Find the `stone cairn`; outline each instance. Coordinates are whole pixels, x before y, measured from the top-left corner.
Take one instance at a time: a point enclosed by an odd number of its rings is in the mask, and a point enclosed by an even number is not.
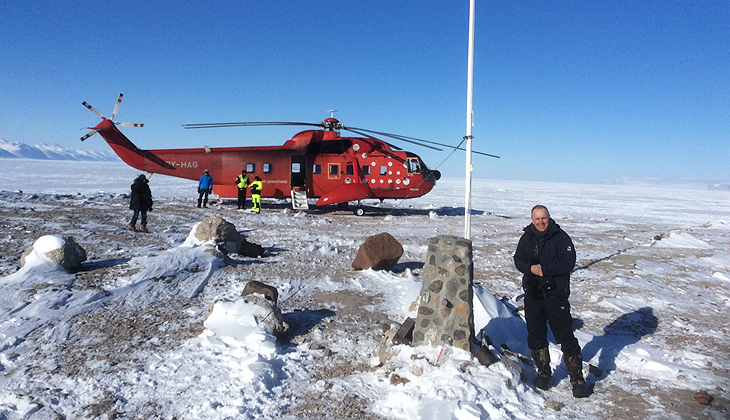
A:
[[[422,275],[423,283],[418,300],[418,313],[412,336],[413,346],[428,345],[435,347],[450,345],[468,351],[474,336],[473,303],[473,267],[472,242],[464,238],[448,235],[442,235],[429,239],[425,265]]]

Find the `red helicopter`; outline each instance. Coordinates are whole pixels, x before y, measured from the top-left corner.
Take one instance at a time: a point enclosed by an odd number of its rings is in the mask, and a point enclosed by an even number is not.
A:
[[[204,169],[208,169],[214,181],[213,192],[221,197],[237,197],[238,189],[233,180],[245,169],[250,177],[259,176],[263,183],[262,197],[281,199],[290,198],[294,208],[308,208],[307,198],[318,198],[316,206],[336,204],[345,209],[350,202],[358,202],[353,212],[359,216],[365,214],[360,199],[399,199],[420,197],[430,192],[441,175],[439,171],[429,169],[419,156],[372,136],[387,137],[437,150],[443,150],[432,145],[450,146],[410,137],[345,126],[334,118],[334,110],[331,117],[319,123],[283,122],[256,122],[189,124],[183,125],[186,129],[277,125],[310,126],[319,128],[300,132],[280,146],[233,147],[141,150],[115,127],[140,127],[144,124],[113,122],[123,96],[120,92],[110,119],[84,101],[83,105],[103,119],[80,139],[85,140],[98,132],[121,159],[130,166],[150,174],[156,173],[198,181]],[[348,137],[339,135],[342,130],[353,132],[363,137]],[[493,157],[497,156],[474,152]]]

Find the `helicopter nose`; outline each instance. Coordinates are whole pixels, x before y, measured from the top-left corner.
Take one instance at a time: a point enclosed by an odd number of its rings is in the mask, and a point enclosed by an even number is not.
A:
[[[441,175],[440,171],[436,170],[430,170],[426,176],[425,179],[434,182],[440,179]]]

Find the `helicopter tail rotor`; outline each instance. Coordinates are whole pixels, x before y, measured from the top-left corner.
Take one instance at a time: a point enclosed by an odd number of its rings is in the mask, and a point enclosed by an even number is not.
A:
[[[120,93],[116,102],[113,112],[108,120],[115,124],[124,127],[142,127],[145,125],[142,123],[135,123],[117,122],[112,120],[118,112],[123,97],[123,93]],[[104,120],[108,119],[105,116],[91,105],[84,101],[82,104],[84,106]],[[85,140],[97,133],[97,129],[93,129],[85,135],[81,137],[81,141]]]

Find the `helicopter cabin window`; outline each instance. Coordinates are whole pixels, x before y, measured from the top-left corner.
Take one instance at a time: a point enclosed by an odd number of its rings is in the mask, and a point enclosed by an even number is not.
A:
[[[315,174],[322,174],[322,165],[318,164],[314,164],[316,165],[313,165],[313,169],[312,173]]]
[[[298,162],[293,162],[291,168],[291,172],[297,174],[301,172],[301,164]]]
[[[418,158],[408,158],[408,172],[411,173],[421,173],[420,163]]]
[[[268,174],[272,173],[272,164],[268,163],[264,163],[263,166],[263,173]]]
[[[361,167],[362,175],[366,176],[370,175],[370,166],[363,166]]]
[[[354,175],[354,168],[352,164],[348,164],[347,166],[346,164],[346,175]]]
[[[247,163],[246,165],[246,169],[247,173],[255,173],[255,169],[256,165],[253,163]]]
[[[387,175],[387,166],[380,166],[380,175],[383,176]]]
[[[329,166],[329,172],[328,170],[329,175],[328,178],[331,179],[339,179],[340,177],[340,164],[338,163],[330,163]]]

